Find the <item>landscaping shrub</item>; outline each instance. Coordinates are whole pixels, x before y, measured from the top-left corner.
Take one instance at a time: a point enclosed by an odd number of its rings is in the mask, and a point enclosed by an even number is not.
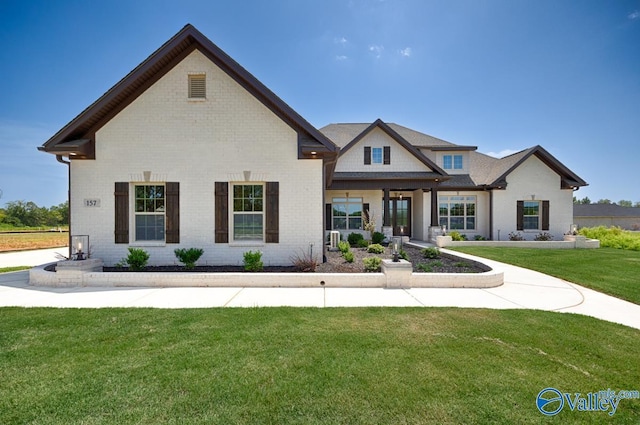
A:
[[[318,263],[311,255],[310,253],[306,253],[302,250],[297,254],[291,257],[290,259],[296,271],[301,272],[315,272],[317,267]]]
[[[553,239],[553,237],[550,233],[546,232],[542,232],[535,236],[534,241],[549,241]]]
[[[475,235],[474,238],[475,241],[484,241],[487,239],[484,236],[480,235]]]
[[[452,239],[452,241],[465,241],[467,240],[467,236],[457,231],[453,231],[449,233],[449,237],[450,235]]]
[[[185,268],[190,270],[194,268],[195,264],[202,255],[204,253],[203,249],[197,248],[191,248],[187,249],[181,248],[183,249],[175,249],[174,253],[178,260],[185,265]]]
[[[359,242],[363,240],[364,240],[364,236],[361,233],[353,232],[348,235],[347,239],[349,243],[352,247],[354,247],[358,246]]]
[[[519,232],[510,232],[508,236],[509,240],[512,241],[524,241],[524,239],[523,235]]]
[[[138,248],[128,247],[129,254],[124,260],[125,263],[128,264],[131,270],[138,271],[146,266],[149,258],[149,254],[142,248]]]
[[[363,239],[361,239],[360,241],[359,239],[357,246],[360,248],[367,248],[369,246],[369,242],[367,240]]]
[[[372,244],[367,247],[367,252],[371,253],[380,254],[384,253],[385,249],[382,245],[378,244]]]
[[[353,263],[354,259],[354,255],[353,252],[349,251],[342,254],[343,257],[347,263]]]
[[[438,248],[434,247],[428,247],[421,250],[421,254],[422,254],[424,258],[433,259],[439,258],[440,256],[440,252]]]
[[[351,251],[350,250],[350,246],[349,242],[345,241],[340,241],[338,244],[338,248],[343,255],[347,252]]]
[[[380,244],[384,241],[385,237],[385,236],[383,233],[379,232],[373,232],[371,237],[373,245],[374,244]]]
[[[421,272],[433,272],[433,268],[430,264],[426,263],[420,263],[415,267]]]
[[[254,272],[258,272],[263,271],[264,266],[261,259],[262,255],[262,251],[248,251],[243,254],[243,258],[244,266],[245,271]]]
[[[410,261],[410,259],[407,252],[403,249],[400,249],[399,253],[399,257],[402,259],[407,260],[405,261]]]
[[[599,227],[585,228],[579,229],[579,234],[591,239],[599,239],[601,247],[607,247],[637,251],[640,251],[640,234],[635,233],[630,231],[624,230],[619,227],[612,226],[614,227],[597,226]]]
[[[368,257],[363,260],[365,273],[366,272],[379,272],[381,269],[381,265],[382,261],[381,258],[377,257]]]

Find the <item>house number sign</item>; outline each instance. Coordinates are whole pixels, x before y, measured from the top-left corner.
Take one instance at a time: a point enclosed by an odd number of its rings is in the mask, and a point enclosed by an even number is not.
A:
[[[84,206],[87,207],[100,207],[101,200],[99,199],[84,199]]]

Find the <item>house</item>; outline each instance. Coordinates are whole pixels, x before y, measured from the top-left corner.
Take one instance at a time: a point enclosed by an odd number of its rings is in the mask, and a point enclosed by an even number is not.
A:
[[[370,124],[332,124],[320,130],[341,148],[335,170],[327,185],[325,222],[328,229],[338,229],[345,234],[361,228],[361,211],[369,215],[368,219],[380,224],[387,235],[400,235],[428,241],[443,228],[449,231],[456,230],[471,240],[478,236],[494,240],[507,240],[509,233],[519,231],[529,241],[542,232],[549,232],[557,241],[569,230],[573,220],[573,191],[587,184],[539,145],[500,159],[479,153],[476,146],[461,146],[397,125],[378,120]]]
[[[640,230],[640,207],[626,207],[615,204],[574,204],[574,222],[578,227],[615,226],[630,230]]]
[[[69,167],[71,234],[89,236],[90,254],[111,266],[126,256],[128,247],[143,247],[150,255],[150,264],[174,264],[176,248],[204,248],[203,264],[240,264],[245,251],[262,250],[265,264],[289,264],[291,256],[301,252],[321,256],[328,231],[363,232],[364,219],[373,220],[384,233],[426,239],[443,228],[458,230],[471,238],[477,235],[498,240],[516,229],[532,235],[545,230],[559,236],[568,229],[573,219],[572,191],[587,184],[539,145],[500,160],[476,152],[476,147],[452,144],[380,119],[370,124],[333,124],[318,130],[191,25],[186,26],[107,92],[38,148]]]

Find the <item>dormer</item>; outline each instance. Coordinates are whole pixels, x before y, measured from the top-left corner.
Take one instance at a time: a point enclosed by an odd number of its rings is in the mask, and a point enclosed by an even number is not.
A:
[[[454,146],[449,145],[445,146],[433,146],[429,148],[435,157],[435,162],[447,173],[452,175],[459,174],[470,174],[470,163],[469,152],[477,150],[477,146]]]

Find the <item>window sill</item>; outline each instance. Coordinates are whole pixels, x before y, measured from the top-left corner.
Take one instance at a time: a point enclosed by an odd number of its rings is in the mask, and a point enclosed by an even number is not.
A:
[[[136,242],[131,242],[129,245],[133,247],[165,247],[167,242],[163,241],[134,241]]]
[[[266,245],[264,241],[231,241],[230,243],[229,241],[229,246],[234,247],[263,247]]]

